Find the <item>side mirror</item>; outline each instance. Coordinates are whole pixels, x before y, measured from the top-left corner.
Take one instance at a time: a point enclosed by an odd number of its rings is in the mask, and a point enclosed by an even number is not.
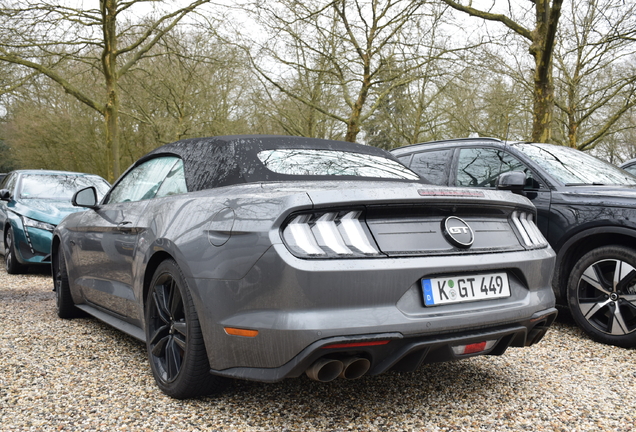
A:
[[[80,207],[93,208],[97,207],[98,202],[97,193],[95,187],[91,186],[86,188],[78,190],[72,197],[72,205]]]
[[[526,176],[524,172],[516,171],[510,171],[512,172],[501,173],[497,178],[496,185],[496,189],[501,190],[507,190],[517,194],[521,194],[525,186],[526,182]]]
[[[9,190],[7,189],[3,189],[1,190],[0,191],[0,200],[5,201],[9,201],[11,198],[11,194]]]

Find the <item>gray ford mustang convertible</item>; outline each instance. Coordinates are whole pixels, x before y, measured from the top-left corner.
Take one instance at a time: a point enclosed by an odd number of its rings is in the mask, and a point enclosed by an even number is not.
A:
[[[68,319],[85,312],[145,342],[156,384],[168,395],[182,399],[221,390],[228,377],[271,382],[304,374],[320,381],[380,374],[388,370],[412,371],[422,364],[465,358],[476,355],[500,355],[509,347],[525,347],[540,341],[556,315],[550,282],[555,256],[533,222],[537,212],[527,199],[502,190],[450,189],[427,185],[386,151],[364,145],[315,139],[272,136],[232,136],[179,141],[153,150],[128,169],[98,204],[94,188],[78,190],[72,202],[87,209],[66,217],[53,232],[52,257],[58,316]]]

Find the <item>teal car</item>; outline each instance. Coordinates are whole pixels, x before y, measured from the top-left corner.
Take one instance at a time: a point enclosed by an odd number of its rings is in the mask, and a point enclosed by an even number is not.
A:
[[[103,196],[111,185],[99,175],[60,171],[38,170],[16,170],[8,174],[0,184],[0,242],[0,253],[4,255],[6,271],[11,274],[23,273],[29,265],[50,265],[52,232],[59,222],[67,215],[83,209],[71,205],[71,199],[76,190],[94,185],[99,196]]]

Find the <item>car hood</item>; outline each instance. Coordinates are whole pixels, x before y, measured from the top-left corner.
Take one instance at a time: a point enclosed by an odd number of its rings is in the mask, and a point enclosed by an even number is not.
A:
[[[35,199],[21,199],[15,201],[15,205],[11,209],[18,214],[33,219],[55,225],[59,224],[60,221],[69,214],[82,210],[82,208],[73,206],[70,201],[41,200]]]
[[[574,204],[595,206],[630,207],[636,208],[636,188],[628,186],[570,186],[562,189],[553,194],[553,200],[559,197],[564,201]]]

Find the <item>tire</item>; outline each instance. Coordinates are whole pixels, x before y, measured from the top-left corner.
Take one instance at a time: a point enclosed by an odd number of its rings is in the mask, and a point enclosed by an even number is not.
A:
[[[624,347],[636,347],[636,250],[622,246],[605,246],[593,250],[586,254],[576,263],[569,278],[567,295],[569,308],[576,323],[593,339],[602,343]]]
[[[65,258],[64,259],[63,251],[59,247],[55,258],[52,263],[52,270],[54,282],[54,289],[56,293],[56,303],[57,315],[61,318],[66,319],[70,319],[83,316],[82,312],[77,308],[76,308],[71,295]]]
[[[5,252],[4,256],[5,260],[5,267],[8,274],[21,274],[26,272],[28,266],[23,265],[18,261],[15,249],[13,229],[12,227],[9,227],[8,231],[7,231],[4,244],[5,244]]]
[[[169,396],[180,399],[202,396],[220,391],[227,385],[228,379],[210,374],[210,367],[200,325],[191,295],[184,276],[174,260],[168,259],[159,265],[153,276],[146,304],[146,335],[148,355],[153,375],[160,389]]]

